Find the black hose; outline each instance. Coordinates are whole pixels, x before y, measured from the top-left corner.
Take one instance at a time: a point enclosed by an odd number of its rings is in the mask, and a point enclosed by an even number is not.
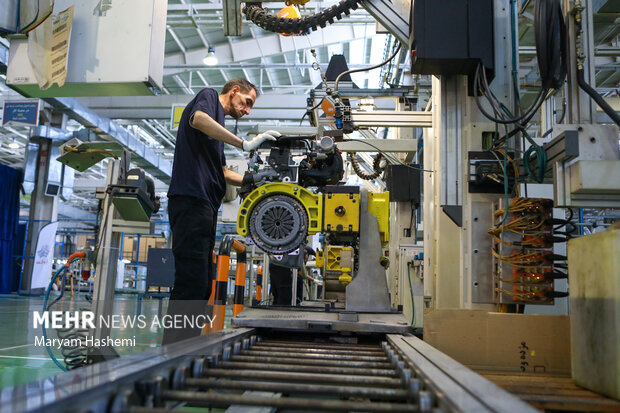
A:
[[[535,37],[537,57],[543,89],[557,89],[562,86],[566,76],[566,28],[564,22],[561,3],[560,0],[537,0],[535,10]]]
[[[590,86],[585,80],[584,72],[583,68],[577,68],[577,80],[579,85],[601,108],[612,120],[615,123],[620,127],[620,116],[605,100],[601,95],[597,93],[595,89]]]

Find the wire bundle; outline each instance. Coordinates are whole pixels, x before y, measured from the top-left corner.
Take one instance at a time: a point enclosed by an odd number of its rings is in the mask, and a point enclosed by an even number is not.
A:
[[[553,244],[566,241],[572,231],[555,231],[560,228],[574,226],[570,221],[572,215],[566,220],[552,218],[553,201],[549,199],[535,198],[514,198],[507,207],[496,209],[493,214],[496,224],[487,231],[493,238],[492,254],[494,265],[495,291],[499,303],[551,303],[554,297],[566,296],[566,293],[554,291],[553,284],[555,279],[566,278],[567,274],[559,269],[567,268],[562,262],[566,260],[565,256],[553,254]]]

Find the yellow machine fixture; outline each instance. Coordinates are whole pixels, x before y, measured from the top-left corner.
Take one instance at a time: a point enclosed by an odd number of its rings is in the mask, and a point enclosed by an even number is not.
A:
[[[375,193],[369,191],[368,208],[369,212],[373,214],[378,220],[381,243],[384,248],[389,240],[389,192]]]
[[[342,284],[346,285],[352,281],[351,273],[354,261],[354,252],[352,247],[340,246],[328,246],[326,249],[326,257],[324,258],[321,250],[321,258],[317,260],[317,266],[321,266],[325,271],[334,272],[340,272],[339,281]]]
[[[257,246],[266,252],[274,254],[283,254],[293,251],[305,242],[305,236],[321,232],[330,233],[358,233],[360,229],[360,196],[358,187],[333,187],[334,189],[323,194],[315,194],[300,185],[286,182],[277,182],[259,186],[244,199],[239,211],[237,222],[237,232],[244,237],[251,237]],[[378,220],[381,242],[384,247],[389,240],[389,193],[370,193],[368,199],[368,209]]]
[[[322,228],[322,220],[323,198],[322,194],[315,194],[297,184],[282,182],[264,184],[251,192],[244,200],[239,210],[237,222],[237,233],[245,237],[250,236],[258,247],[266,252],[274,254],[281,254],[291,252],[305,242],[306,236],[318,233]]]
[[[360,211],[359,192],[340,193],[326,192],[324,196],[323,232],[359,232],[359,223]],[[377,218],[381,235],[381,240],[382,246],[386,246],[389,239],[389,192],[381,193],[369,193],[368,206],[368,210]],[[351,187],[342,187],[342,189]]]
[[[330,232],[359,232],[359,193],[333,193],[329,192],[324,195],[324,208],[323,231]]]

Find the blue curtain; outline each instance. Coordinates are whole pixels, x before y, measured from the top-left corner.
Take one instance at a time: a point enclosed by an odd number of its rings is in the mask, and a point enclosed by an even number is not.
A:
[[[0,294],[7,294],[12,292],[13,286],[14,265],[13,252],[13,245],[17,232],[19,216],[19,194],[22,177],[22,171],[0,164]]]

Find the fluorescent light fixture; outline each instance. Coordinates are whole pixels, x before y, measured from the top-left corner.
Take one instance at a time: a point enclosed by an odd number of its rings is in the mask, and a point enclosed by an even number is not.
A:
[[[208,66],[213,66],[217,65],[218,61],[218,60],[215,54],[214,47],[208,47],[208,52],[204,59],[203,58],[203,63]]]
[[[16,141],[14,137],[13,139],[8,145],[9,148],[13,149],[17,149],[19,148],[19,144]]]

